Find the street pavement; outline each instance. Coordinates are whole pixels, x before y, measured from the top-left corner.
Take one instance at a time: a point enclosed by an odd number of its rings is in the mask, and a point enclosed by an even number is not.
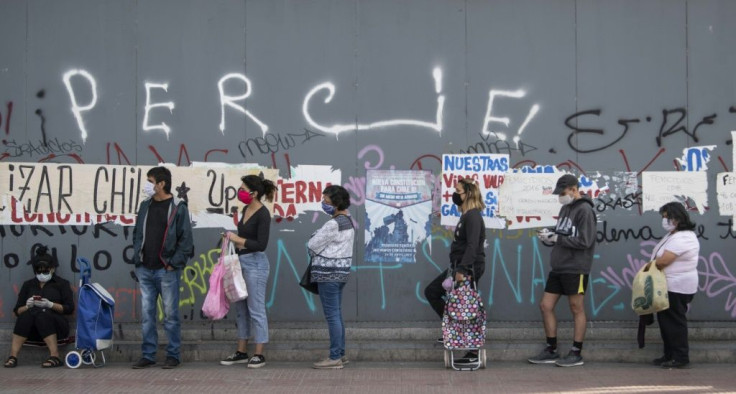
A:
[[[457,371],[445,369],[441,361],[434,363],[399,363],[351,362],[343,370],[313,370],[310,363],[270,363],[260,369],[248,369],[244,365],[224,366],[211,362],[184,363],[180,367],[170,370],[160,368],[161,364],[142,370],[131,370],[130,364],[110,363],[101,368],[83,366],[77,369],[60,368],[43,369],[38,365],[24,365],[21,358],[19,366],[13,369],[0,368],[0,392],[9,393],[50,392],[55,393],[238,393],[297,393],[301,394],[358,393],[382,394],[393,393],[444,393],[457,392],[490,393],[714,393],[736,392],[736,368],[731,364],[695,364],[690,369],[668,370],[644,364],[618,363],[590,363],[577,367],[564,368],[551,365],[532,365],[525,362],[505,362],[489,363],[488,368],[475,371]]]

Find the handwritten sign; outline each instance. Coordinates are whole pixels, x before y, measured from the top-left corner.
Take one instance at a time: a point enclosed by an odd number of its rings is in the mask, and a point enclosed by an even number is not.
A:
[[[651,210],[658,211],[660,207],[667,203],[674,201],[679,201],[683,202],[691,198],[701,214],[705,212],[705,208],[708,206],[707,197],[707,173],[702,171],[698,172],[646,172],[642,173],[643,211],[647,211]]]
[[[482,199],[486,207],[481,213],[483,217],[486,228],[502,229],[506,227],[506,220],[499,217],[498,208],[499,188],[509,170],[509,157],[505,154],[444,154],[442,158],[441,211],[441,225],[452,226],[457,224],[461,215],[459,208],[452,201],[452,195],[455,190],[456,183],[463,178],[471,178],[478,184]]]
[[[557,221],[552,217],[558,214],[561,206],[556,195],[552,194],[557,181],[562,173],[524,173],[518,172],[506,174],[503,182],[500,187],[499,214],[509,219],[509,229],[519,229],[554,225]],[[515,220],[516,217],[521,219],[525,217],[534,217],[535,220]]]

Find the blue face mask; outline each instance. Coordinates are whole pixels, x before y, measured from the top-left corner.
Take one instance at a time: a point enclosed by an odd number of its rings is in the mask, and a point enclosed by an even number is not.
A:
[[[333,206],[328,204],[323,201],[322,204],[322,208],[325,213],[331,216],[336,212],[336,208]]]

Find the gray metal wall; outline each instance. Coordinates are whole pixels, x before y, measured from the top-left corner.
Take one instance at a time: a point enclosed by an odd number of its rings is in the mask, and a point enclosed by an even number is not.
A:
[[[317,0],[309,1],[233,0],[59,1],[0,1],[0,160],[22,162],[42,161],[153,165],[161,159],[186,166],[192,161],[252,162],[279,168],[281,176],[287,176],[287,163],[331,165],[342,170],[343,184],[353,193],[353,213],[363,225],[365,169],[427,169],[439,174],[441,153],[476,151],[508,154],[515,165],[547,164],[578,172],[610,174],[622,171],[676,171],[675,160],[687,146],[716,145],[708,169],[710,209],[703,215],[691,211],[701,228],[700,291],[690,309],[693,320],[732,320],[736,315],[736,268],[732,257],[734,233],[729,230],[729,218],[718,216],[714,174],[733,169],[731,131],[736,128],[735,1],[583,1]],[[119,321],[137,321],[139,304],[129,262],[131,229],[108,225],[96,227],[1,226],[0,322],[10,322],[19,285],[33,274],[25,264],[34,243],[51,244],[61,260],[60,275],[77,279],[71,264],[76,254],[97,261],[93,279],[113,289]],[[652,247],[652,235],[663,235],[656,212],[639,213],[636,195],[626,201],[598,200],[599,242],[586,303],[590,320],[633,320],[629,306],[632,269]],[[360,264],[362,252],[358,247],[355,271],[345,293],[345,319],[363,321],[406,321],[435,319],[421,291],[446,263],[451,234],[435,220],[431,245],[423,244],[416,264],[387,267]],[[537,245],[529,230],[519,231],[488,231],[487,268],[481,287],[493,320],[538,320],[544,275],[535,266],[549,267],[549,250]],[[304,241],[323,221],[309,215],[273,223],[269,249],[271,276],[267,299],[271,321],[322,320],[319,301],[303,295],[296,282],[306,263]],[[446,98],[442,133],[413,126],[392,126],[331,136],[309,127],[301,109],[308,90],[327,80],[336,85],[333,100],[325,104],[322,91],[310,102],[310,113],[320,124],[365,123],[401,118],[434,121],[437,99],[432,71],[436,66],[442,70],[442,93]],[[196,255],[182,285],[182,312],[188,320],[198,321],[219,230],[195,230]],[[248,110],[270,126],[264,144],[256,148],[263,135],[257,124],[232,108],[226,109],[226,129],[221,133],[218,82],[227,73],[245,73],[251,82],[252,94],[245,102]],[[74,116],[62,75],[73,69],[87,70],[97,82],[97,106],[83,113],[86,141]],[[142,129],[147,83],[168,83],[168,91],[152,90],[153,102],[175,101],[174,110],[153,109],[149,124],[168,123],[171,135]],[[493,116],[509,117],[508,127],[496,121],[489,128],[507,135],[509,143],[481,134],[491,90],[524,91],[523,98],[496,97]],[[70,79],[80,106],[91,101],[88,82],[79,76]],[[535,103],[540,109],[520,134],[520,145],[511,142]],[[560,316],[570,318],[563,304]],[[235,83],[228,90],[241,92]]]

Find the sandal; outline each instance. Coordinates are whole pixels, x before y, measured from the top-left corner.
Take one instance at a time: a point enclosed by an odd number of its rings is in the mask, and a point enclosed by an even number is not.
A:
[[[53,368],[62,366],[62,362],[58,357],[54,356],[50,356],[47,360],[42,363],[42,368]]]
[[[9,356],[4,365],[5,368],[14,368],[17,366],[18,362],[17,358],[13,356]]]

